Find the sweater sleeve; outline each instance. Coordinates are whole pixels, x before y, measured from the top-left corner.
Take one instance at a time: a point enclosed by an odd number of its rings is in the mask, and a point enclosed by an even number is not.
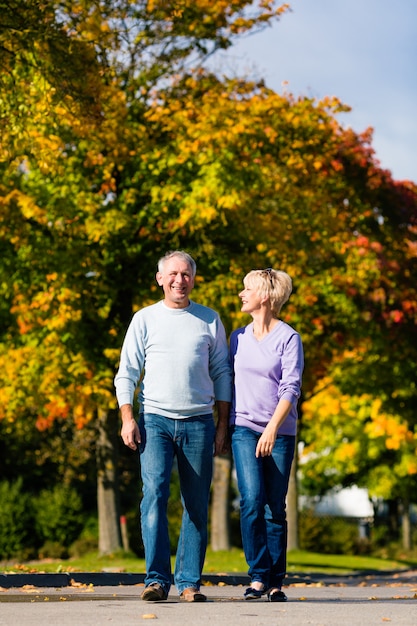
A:
[[[115,377],[116,396],[120,407],[125,404],[133,404],[134,393],[138,382],[142,374],[145,356],[143,334],[138,314],[135,314],[129,326],[122,346],[119,369]]]
[[[214,342],[210,354],[210,376],[213,382],[215,398],[218,401],[222,401],[231,402],[232,382],[228,348],[226,335],[224,327],[218,316],[216,321],[217,325]]]
[[[289,338],[282,355],[281,360],[281,379],[279,383],[278,395],[279,399],[283,398],[294,404],[295,404],[300,396],[301,390],[301,383],[304,364],[303,348],[300,335],[294,332]]]

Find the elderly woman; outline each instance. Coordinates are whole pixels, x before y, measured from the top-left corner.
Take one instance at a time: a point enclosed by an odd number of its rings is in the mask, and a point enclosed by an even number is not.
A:
[[[230,343],[231,360],[234,373],[234,389],[230,422],[232,447],[240,496],[240,518],[243,547],[248,565],[251,582],[244,595],[247,600],[257,599],[266,594],[270,602],[282,602],[288,600],[281,588],[286,572],[287,530],[286,513],[286,500],[291,466],[294,455],[298,413],[297,405],[300,394],[302,373],[304,364],[302,343],[299,334],[290,326],[278,318],[282,307],[292,293],[292,280],[287,273],[269,268],[249,272],[243,280],[244,288],[239,294],[242,304],[241,311],[251,315],[253,322],[232,332]]]

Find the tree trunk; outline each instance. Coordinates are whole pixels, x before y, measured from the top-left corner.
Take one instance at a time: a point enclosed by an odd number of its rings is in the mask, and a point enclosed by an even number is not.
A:
[[[404,550],[410,551],[412,546],[411,533],[410,507],[409,500],[403,498],[400,505],[402,524],[402,545]]]
[[[229,506],[230,479],[231,473],[231,456],[214,457],[214,465],[212,489],[211,522],[211,547],[213,551],[230,550]]]
[[[116,552],[122,548],[122,540],[120,526],[120,513],[117,469],[118,449],[118,426],[119,422],[117,409],[107,411],[99,411],[98,420],[97,465],[97,496],[99,531],[99,553],[103,555]]]
[[[298,492],[297,481],[298,457],[297,444],[291,469],[287,499],[287,511],[288,533],[288,545],[287,543],[288,550],[295,550],[299,548],[298,517]]]

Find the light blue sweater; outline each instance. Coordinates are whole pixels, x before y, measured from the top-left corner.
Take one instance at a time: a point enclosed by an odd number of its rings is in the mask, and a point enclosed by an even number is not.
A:
[[[132,404],[136,386],[139,382],[139,401],[143,411],[179,419],[212,413],[215,400],[231,401],[231,374],[225,330],[218,314],[210,308],[191,302],[188,307],[181,309],[169,308],[161,301],[135,313],[127,331],[122,349],[119,369],[115,379],[116,394],[119,405]]]

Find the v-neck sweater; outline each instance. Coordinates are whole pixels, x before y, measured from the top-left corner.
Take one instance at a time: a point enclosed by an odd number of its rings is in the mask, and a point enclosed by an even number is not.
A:
[[[287,322],[279,321],[269,333],[259,340],[254,336],[253,322],[233,332],[230,339],[230,354],[234,377],[232,404],[230,421],[231,425],[248,427],[257,432],[262,433],[271,418],[280,399],[284,398],[291,403],[290,412],[279,429],[278,434],[295,435],[297,431],[298,410],[297,406],[301,391],[302,374],[304,365],[303,345],[300,336]]]

